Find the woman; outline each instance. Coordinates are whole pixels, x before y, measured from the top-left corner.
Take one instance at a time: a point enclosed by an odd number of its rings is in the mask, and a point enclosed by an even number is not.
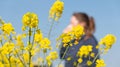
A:
[[[88,16],[87,14],[79,12],[80,13],[74,13],[72,17],[71,18],[70,26],[69,24],[68,27],[62,32],[65,33],[66,33],[72,30],[72,27],[74,27],[78,25],[79,25],[83,26],[85,30],[84,29],[85,35],[83,35],[81,39],[78,44],[79,45],[74,45],[71,47],[69,47],[69,48],[66,54],[65,54],[64,58],[62,58],[64,53],[66,49],[65,47],[61,47],[60,54],[60,58],[65,60],[65,67],[88,67],[86,64],[86,63],[89,58],[83,58],[82,57],[83,61],[80,65],[76,66],[74,65],[75,63],[73,62],[77,62],[78,58],[76,55],[79,49],[82,45],[92,45],[93,47],[93,51],[95,54],[95,56],[98,52],[98,49],[96,49],[97,41],[93,34],[95,30],[94,18],[93,20],[93,18]],[[66,59],[69,57],[71,57],[71,60],[69,61]],[[91,65],[93,66],[91,67],[95,67],[95,63]],[[92,62],[93,59],[94,58],[90,59]],[[97,58],[99,58],[98,56]]]

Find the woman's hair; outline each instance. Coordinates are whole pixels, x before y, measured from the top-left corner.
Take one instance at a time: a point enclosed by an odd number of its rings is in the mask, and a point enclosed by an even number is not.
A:
[[[94,18],[93,17],[89,17],[86,13],[78,12],[76,13],[74,13],[73,16],[75,16],[77,20],[81,22],[85,22],[86,25],[85,30],[86,35],[89,36],[93,35],[93,34],[95,31],[95,27]]]

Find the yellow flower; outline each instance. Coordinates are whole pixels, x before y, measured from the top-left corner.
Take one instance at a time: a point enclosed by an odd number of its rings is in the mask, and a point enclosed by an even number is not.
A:
[[[115,36],[111,34],[107,34],[104,38],[103,37],[99,43],[99,45],[104,45],[106,47],[103,49],[107,50],[111,48],[112,46],[116,41],[116,37]]]
[[[54,60],[58,58],[58,53],[55,51],[52,52],[51,51],[49,56],[51,56],[51,60]]]
[[[27,63],[29,60],[29,54],[28,53],[24,53],[23,56],[24,61]]]
[[[84,45],[80,47],[78,53],[76,54],[80,57],[87,57],[90,53],[91,51],[92,53],[92,48],[94,48],[90,45],[86,45],[88,46]]]
[[[0,67],[4,67],[4,65],[1,61],[0,63]]]
[[[95,53],[92,52],[90,55],[93,59],[95,57]]]
[[[11,34],[14,30],[14,29],[11,23],[4,23],[1,28],[4,33],[10,35],[10,32]]]
[[[35,13],[29,12],[28,12],[25,14],[24,15],[22,19],[23,25],[26,26],[33,28],[37,27],[38,25],[38,21],[39,23],[38,17]],[[23,29],[24,31],[24,28]]]
[[[15,64],[16,60],[16,58],[12,56],[10,58],[10,62],[13,64]]]
[[[75,39],[80,39],[82,35],[83,37],[84,33],[84,28],[82,26],[78,25],[74,27],[73,28],[71,33],[73,33],[71,34],[75,36]]]
[[[52,51],[54,52],[50,52],[50,54],[46,57],[46,61],[47,61],[49,67],[52,63],[52,61],[56,60],[58,57],[58,55],[56,51]]]
[[[69,61],[73,58],[69,57],[68,56],[67,61]]]
[[[105,67],[107,65],[103,62],[105,61],[101,59],[97,59],[96,62],[96,67]]]
[[[16,40],[16,45],[20,47],[21,48],[25,47],[24,46],[24,42],[22,41],[23,37],[22,35],[17,35]]]
[[[64,3],[62,1],[58,0],[56,0],[50,9],[49,13],[49,17],[57,21],[61,16],[63,12],[64,8]]]
[[[3,45],[2,49],[3,49],[2,53],[5,54],[9,54],[13,51],[14,45],[14,43],[7,42]]]
[[[34,38],[35,42],[39,42],[38,43],[42,40],[42,33],[36,33]]]
[[[82,58],[79,58],[78,61],[78,63],[82,63],[83,62]]]
[[[50,43],[51,43],[49,39],[47,38],[43,38],[40,42],[40,48],[45,49],[51,49]]]
[[[73,27],[72,31],[68,32],[68,33],[64,33],[60,36],[57,39],[57,41],[62,40],[62,43],[63,43],[63,47],[65,47],[69,45],[69,46],[72,46],[72,44],[77,45],[78,44],[80,39],[81,39],[82,36],[84,35],[84,28],[81,26],[79,25],[75,27]],[[71,44],[71,41],[74,41],[74,43]],[[74,40],[75,40],[75,41]]]
[[[47,56],[46,59],[48,66],[51,66],[52,62],[51,60],[51,56]]]
[[[69,33],[65,33],[61,35],[62,39],[63,44],[64,42],[63,46],[65,47],[69,44],[66,43],[69,43],[73,38]]]
[[[92,64],[92,62],[88,60],[87,63],[88,66],[91,66]]]

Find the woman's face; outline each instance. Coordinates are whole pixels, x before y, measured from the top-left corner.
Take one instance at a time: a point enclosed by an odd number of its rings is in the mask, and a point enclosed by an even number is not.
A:
[[[70,22],[71,25],[74,26],[80,25],[84,27],[86,26],[85,22],[80,21],[82,22],[80,22],[75,16],[72,16]]]

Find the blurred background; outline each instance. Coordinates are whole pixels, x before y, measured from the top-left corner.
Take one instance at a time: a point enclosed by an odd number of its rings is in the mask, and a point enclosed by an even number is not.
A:
[[[93,16],[95,18],[96,24],[96,30],[95,35],[98,41],[107,34],[110,33],[115,34],[113,35],[117,36],[117,41],[106,55],[102,56],[102,57],[107,65],[106,67],[118,67],[120,62],[120,28],[120,0],[61,0],[64,1],[65,6],[64,11],[62,17],[59,21],[59,23],[56,23],[54,26],[52,33],[52,39],[51,37],[52,43],[52,45],[55,49],[55,40],[62,32],[65,27],[69,24],[71,15],[75,12],[84,12],[88,14],[89,16]],[[21,22],[23,14],[24,14],[29,11],[30,12],[34,12],[34,13],[38,14],[40,22],[39,25],[40,28],[44,34],[44,36],[47,36],[48,31],[51,23],[48,22],[49,10],[51,6],[54,2],[56,0],[0,0],[0,17],[7,22],[11,22],[15,28],[15,32],[16,30],[17,34],[22,33],[21,29],[22,25],[22,22]],[[53,64],[54,66],[56,65],[54,64]]]

